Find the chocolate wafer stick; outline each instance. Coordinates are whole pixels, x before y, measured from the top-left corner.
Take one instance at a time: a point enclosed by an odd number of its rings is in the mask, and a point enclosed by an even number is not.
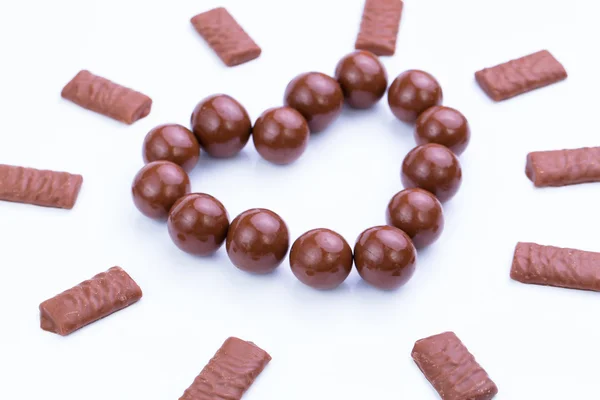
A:
[[[490,379],[487,373],[477,362],[473,356],[453,332],[447,332],[422,339],[416,342],[412,351],[412,358],[428,380],[444,400],[490,400],[498,393],[498,389],[494,382]]]
[[[113,267],[107,271],[99,274],[88,280],[40,304],[40,311],[41,329],[65,336],[87,325],[124,308],[138,301],[142,296],[142,290],[125,271],[119,267]]]
[[[216,399],[239,400],[266,366],[271,359],[270,355],[251,342],[247,342],[231,336],[224,343],[179,400],[207,400]]]
[[[380,56],[391,55],[395,53],[398,31],[403,8],[403,4],[402,0],[366,0],[364,8],[359,33],[355,45],[355,49],[366,50]]]
[[[547,51],[543,50],[490,68],[486,68],[475,73],[476,80],[485,93],[495,101],[502,101],[527,92],[558,82],[567,78],[567,73],[563,66]]]
[[[259,57],[261,53],[261,49],[229,13],[225,8],[219,7],[197,15],[191,19],[191,23],[197,31],[227,66],[235,66],[250,61]]]
[[[539,245],[534,243],[518,243],[515,249],[510,275],[512,279],[524,283],[594,291],[600,291],[600,253],[591,252],[573,249]]]
[[[138,120],[143,118],[150,114],[152,103],[151,98],[141,93],[115,83],[109,80],[93,74],[86,70],[82,70],[64,87],[61,93],[62,97],[75,103],[82,107],[109,117],[127,124],[132,124]]]
[[[549,151],[532,152],[528,154],[526,165],[526,175],[533,182],[536,187],[561,186],[600,181],[600,147],[595,147],[591,148],[585,148]]]
[[[30,204],[41,206],[68,209],[72,209],[77,199],[83,180],[82,176],[68,173],[46,170],[40,170],[29,168],[0,164],[0,200]]]

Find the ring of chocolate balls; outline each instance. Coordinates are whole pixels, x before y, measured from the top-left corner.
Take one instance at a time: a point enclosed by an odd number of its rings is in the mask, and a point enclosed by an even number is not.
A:
[[[470,128],[466,119],[459,111],[442,105],[443,95],[440,83],[431,75],[421,70],[409,70],[397,76],[388,88],[387,72],[377,56],[367,51],[356,51],[342,58],[335,69],[334,77],[318,72],[303,73],[292,79],[285,89],[284,105],[266,110],[253,125],[247,112],[239,102],[225,94],[212,95],[199,102],[191,115],[191,129],[175,124],[161,125],[148,132],[143,145],[143,159],[146,164],[135,176],[132,186],[133,203],[146,217],[167,221],[169,235],[177,247],[190,254],[201,256],[211,255],[225,243],[230,261],[240,270],[260,274],[272,272],[284,261],[290,247],[289,228],[279,215],[268,209],[251,209],[243,212],[231,221],[226,208],[219,200],[206,193],[192,193],[188,173],[198,162],[201,149],[214,158],[228,158],[240,153],[251,137],[257,151],[266,161],[281,165],[290,164],[299,158],[307,147],[310,134],[324,130],[340,115],[344,104],[355,109],[369,109],[387,94],[388,104],[394,116],[403,122],[415,124],[414,136],[417,146],[407,154],[402,164],[400,175],[404,189],[390,199],[386,212],[386,225],[371,227],[361,233],[352,248],[342,236],[332,230],[321,228],[308,231],[295,240],[289,253],[290,269],[300,282],[317,289],[335,289],[348,277],[354,264],[361,278],[374,287],[386,290],[395,289],[406,283],[415,271],[418,249],[431,245],[440,237],[444,227],[442,204],[456,194],[461,184],[462,170],[457,156],[465,150],[470,140]]]

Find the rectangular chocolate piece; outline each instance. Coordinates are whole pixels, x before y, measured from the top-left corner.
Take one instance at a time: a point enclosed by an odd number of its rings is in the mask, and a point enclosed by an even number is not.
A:
[[[532,152],[527,155],[526,170],[527,177],[533,182],[536,187],[561,186],[600,181],[600,147],[586,148],[549,151]]]
[[[234,337],[230,337],[224,343],[179,400],[211,400],[216,399],[239,400],[270,361],[271,356],[253,343],[244,341]]]
[[[81,70],[63,89],[61,95],[62,97],[75,103],[82,107],[109,117],[127,124],[131,124],[145,117],[150,114],[152,103],[151,98],[141,93],[115,83],[99,76],[93,74],[86,70]]]
[[[427,379],[433,386],[444,400],[491,400],[498,392],[498,388],[485,371],[477,362],[473,356],[453,332],[447,332],[416,341],[412,352],[412,356],[415,362]]]
[[[194,16],[190,21],[197,31],[227,66],[235,66],[250,61],[259,57],[261,53],[261,49],[243,29],[225,8],[219,7]]]
[[[495,101],[502,101],[527,92],[558,82],[567,78],[567,73],[563,66],[552,56],[550,52],[544,50],[490,68],[486,68],[475,73],[476,80],[485,93]]]
[[[510,275],[512,279],[524,283],[594,291],[600,291],[600,253],[591,252],[573,249],[539,245],[532,243],[518,243],[515,250]]]
[[[65,336],[89,324],[127,307],[141,299],[142,291],[133,279],[120,267],[112,267],[108,271],[101,273],[50,299],[43,302],[40,306],[41,329]]]
[[[363,12],[359,33],[355,45],[355,49],[366,50],[380,56],[392,55],[395,53],[397,37],[403,8],[403,4],[402,0],[366,0]]]
[[[0,200],[14,202],[30,204],[41,206],[68,209],[72,209],[77,199],[83,180],[82,176],[63,172],[44,170],[7,165],[0,164]]]

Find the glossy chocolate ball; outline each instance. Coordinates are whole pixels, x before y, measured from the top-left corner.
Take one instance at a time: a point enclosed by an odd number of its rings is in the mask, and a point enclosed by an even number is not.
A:
[[[395,289],[405,284],[412,276],[415,270],[417,253],[411,240],[406,233],[392,226],[379,226],[366,229],[358,238],[354,250],[355,263],[359,274],[366,282],[377,288],[388,290]]]
[[[386,217],[387,224],[395,227],[406,233],[411,239],[416,248],[421,248],[431,244],[437,240],[443,231],[444,223],[444,218],[441,204],[435,196],[429,192],[418,188],[412,188],[403,190],[396,194],[390,201],[387,208]]]
[[[145,215],[150,218],[157,219],[166,219],[171,208],[177,200],[190,192],[190,181],[188,175],[180,166],[169,161],[154,161],[144,166],[136,175],[132,184],[132,195],[135,206]]]
[[[452,108],[441,106],[434,106],[421,114],[417,120],[414,136],[417,144],[437,143],[447,147],[459,156],[466,148],[470,140],[470,128],[467,120],[462,113]]]
[[[250,209],[237,216],[231,223],[226,242],[226,247],[229,258],[236,267],[247,272],[260,273],[269,273],[278,267],[286,256],[289,246],[289,234],[287,226],[280,216],[270,210],[262,209]]]
[[[362,50],[358,50],[342,58],[338,64],[335,71],[335,77],[342,89],[346,102],[350,107],[358,109],[366,109],[371,107],[377,103],[384,95],[387,88],[387,74],[385,68],[377,56],[370,52]]]
[[[183,251],[191,254],[204,256],[212,254],[220,248],[226,239],[229,226],[229,215],[221,202],[212,196],[201,193],[192,193],[181,198],[173,205],[168,218],[168,231],[173,242]]]
[[[250,137],[252,130],[251,121],[247,112],[241,104],[230,96],[222,94],[218,94],[206,98],[199,103],[194,110],[191,119],[191,123],[193,132],[197,138],[201,147],[210,155],[217,158],[226,158],[231,157],[239,153],[247,143]]]
[[[460,164],[455,154],[446,147],[441,145],[432,143],[419,146],[410,151],[406,156],[402,165],[401,179],[405,188],[413,188],[417,187],[428,191],[432,193],[437,197],[439,201],[444,202],[453,197],[457,192],[461,184],[462,178],[462,173]]]
[[[290,265],[293,273],[302,283],[317,289],[332,289],[338,287],[347,278],[351,271],[353,260],[352,249],[343,237],[337,233],[328,229],[314,229],[300,236],[293,244],[290,254]]]
[[[419,115],[431,107],[441,104],[443,97],[441,86],[433,76],[426,72],[418,70],[411,70],[401,73],[392,83],[388,92],[388,103],[393,113],[399,120],[410,123],[416,121]]]
[[[297,111],[289,106],[267,109],[257,120],[253,129],[253,141],[256,149],[261,156],[266,160],[276,164],[289,164],[296,160],[302,155],[306,148],[308,143],[310,133],[308,125],[304,117]]]
[[[289,106],[300,112],[307,121],[311,132],[315,133],[323,130],[333,122],[340,114],[342,110],[344,98],[341,88],[337,81],[331,77],[322,73],[316,72],[308,72],[300,75],[294,78],[286,87],[284,98],[285,105]]]
[[[143,158],[145,163],[162,160],[169,161],[181,166],[186,171],[191,171],[198,162],[200,154],[200,148],[197,139],[191,131],[183,126],[176,124],[168,124],[158,126],[153,129],[146,135],[143,145]]]

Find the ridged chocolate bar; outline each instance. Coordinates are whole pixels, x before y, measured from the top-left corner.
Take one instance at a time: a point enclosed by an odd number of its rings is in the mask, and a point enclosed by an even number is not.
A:
[[[270,355],[251,342],[247,342],[230,336],[224,343],[179,400],[213,400],[217,399],[230,400],[239,400],[266,366],[271,359]]]
[[[444,400],[490,400],[498,393],[498,389],[494,382],[490,379],[487,373],[477,362],[473,356],[453,332],[447,332],[416,341],[411,355],[415,362],[427,379],[433,386]]]
[[[261,53],[261,49],[243,29],[225,8],[219,7],[197,15],[191,19],[191,23],[197,31],[227,66],[235,66],[250,61],[259,57]]]
[[[133,279],[120,267],[112,267],[108,271],[98,274],[91,279],[83,282],[44,302],[40,306],[41,329],[65,336],[89,324],[131,305],[141,299],[142,291]]]
[[[150,114],[152,103],[151,98],[141,93],[113,82],[102,77],[93,74],[86,70],[82,70],[64,87],[61,93],[62,97],[75,103],[82,107],[109,117],[127,124],[132,124],[138,120],[143,118]]]
[[[359,33],[355,45],[355,49],[366,50],[380,56],[391,55],[395,53],[398,32],[403,8],[403,4],[402,0],[366,0],[363,12]]]
[[[476,81],[489,97],[496,101],[502,101],[527,92],[558,82],[567,78],[567,73],[563,66],[547,51],[543,50],[490,68],[486,68],[475,73]]]
[[[82,176],[65,172],[61,172],[46,170],[40,170],[29,168],[0,164],[0,200],[49,207],[68,209],[72,209],[77,199],[83,180]]]
[[[561,186],[600,181],[600,147],[595,147],[591,148],[586,148],[533,152],[529,153],[527,157],[526,168],[526,175],[533,182],[536,187]]]
[[[534,243],[518,243],[515,250],[510,274],[511,278],[522,283],[543,285],[583,290],[600,291],[600,253],[591,252],[573,249],[539,245]]]

